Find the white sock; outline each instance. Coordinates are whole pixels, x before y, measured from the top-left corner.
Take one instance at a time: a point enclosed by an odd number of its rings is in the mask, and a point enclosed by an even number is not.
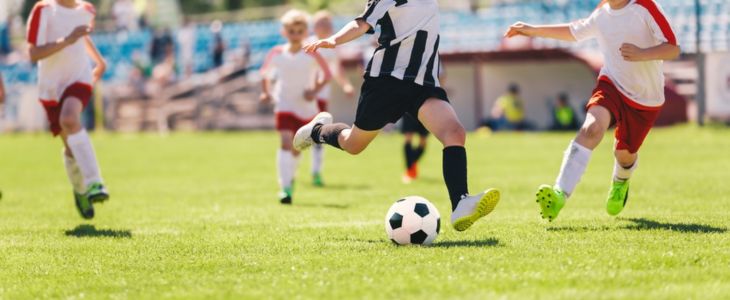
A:
[[[88,187],[89,184],[94,183],[102,183],[101,173],[97,161],[93,146],[87,133],[83,128],[79,133],[72,134],[67,137],[67,143],[83,176],[83,181],[84,187]]]
[[[627,168],[625,168],[618,163],[618,161],[615,161],[615,163],[613,173],[613,179],[617,181],[625,181],[630,179],[632,175],[632,174],[636,169],[638,166],[638,157],[637,159],[631,167]]]
[[[556,186],[564,192],[568,196],[572,194],[575,188],[585,171],[593,150],[589,149],[573,141],[572,141],[565,153],[559,175],[556,181]]]
[[[317,144],[312,147],[312,172],[313,174],[317,174],[321,173],[323,165],[324,153],[324,148],[321,144]]]
[[[296,159],[291,151],[287,151],[280,148],[277,153],[277,161],[279,180],[279,184],[282,189],[287,189],[292,187],[296,166]]]
[[[80,170],[74,158],[67,155],[65,149],[62,153],[64,163],[66,172],[69,180],[75,192],[81,194],[85,193],[86,186],[84,184],[83,178]]]

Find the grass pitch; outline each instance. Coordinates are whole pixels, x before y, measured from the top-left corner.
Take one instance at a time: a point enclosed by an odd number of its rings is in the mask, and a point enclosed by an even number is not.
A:
[[[0,187],[4,194],[0,204],[0,298],[117,298],[310,298],[424,298],[429,299],[542,298],[611,299],[615,298],[710,299],[730,296],[730,154],[730,130],[682,127],[654,130],[642,150],[641,166],[633,178],[630,203],[620,218],[609,218],[604,207],[612,166],[610,134],[596,152],[583,181],[555,223],[541,222],[533,194],[540,183],[552,183],[571,134],[526,134],[470,135],[468,145],[471,190],[500,187],[504,197],[494,213],[464,233],[456,233],[448,224],[449,206],[441,175],[441,151],[433,139],[421,166],[422,179],[410,185],[401,185],[401,137],[384,134],[362,156],[353,157],[328,149],[325,175],[329,188],[319,189],[309,185],[307,152],[300,169],[294,207],[279,206],[274,165],[277,136],[272,132],[250,133],[177,134],[164,138],[153,135],[97,135],[93,137],[112,196],[111,201],[97,207],[97,218],[87,223],[77,215],[61,161],[60,143],[46,135],[10,135],[0,137]],[[431,199],[441,211],[444,230],[433,247],[394,247],[384,236],[384,215],[393,201],[412,193]]]

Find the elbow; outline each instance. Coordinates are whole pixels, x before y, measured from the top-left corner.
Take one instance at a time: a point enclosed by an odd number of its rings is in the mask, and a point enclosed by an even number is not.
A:
[[[34,64],[38,62],[39,58],[36,52],[32,49],[28,51],[28,55],[31,62],[31,63],[35,63]]]

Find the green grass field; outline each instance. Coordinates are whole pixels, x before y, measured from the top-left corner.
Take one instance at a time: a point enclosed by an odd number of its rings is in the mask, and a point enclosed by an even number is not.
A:
[[[552,183],[571,134],[525,134],[471,135],[468,142],[471,191],[494,187],[502,189],[503,200],[494,213],[463,234],[446,226],[433,247],[396,247],[385,238],[383,219],[390,205],[401,196],[419,194],[434,202],[448,221],[449,206],[441,176],[440,147],[433,143],[422,164],[422,179],[411,185],[401,185],[401,137],[384,134],[360,157],[349,157],[334,150],[327,153],[326,179],[330,187],[320,190],[309,185],[308,153],[300,169],[294,207],[281,207],[276,200],[275,153],[278,138],[271,132],[241,133],[175,134],[171,136],[102,134],[93,136],[112,197],[110,202],[97,208],[97,219],[85,222],[77,215],[62,165],[59,142],[46,135],[8,135],[0,137],[0,187],[4,194],[0,204],[0,299],[53,298],[236,298],[303,298],[308,299],[363,298],[490,299],[494,298],[659,299],[726,299],[730,295],[730,149],[730,130],[683,127],[655,130],[643,148],[641,165],[634,178],[629,206],[618,220],[605,214],[604,203],[612,167],[610,134],[594,155],[585,178],[557,221],[549,225],[541,220],[533,196],[538,184]]]

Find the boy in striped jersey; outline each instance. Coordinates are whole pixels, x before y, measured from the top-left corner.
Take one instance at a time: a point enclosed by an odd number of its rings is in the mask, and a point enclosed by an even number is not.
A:
[[[612,185],[607,199],[606,210],[612,216],[619,215],[628,200],[629,180],[637,166],[638,150],[652,127],[664,102],[664,78],[662,70],[662,61],[676,59],[681,52],[673,31],[658,4],[652,0],[606,0],[589,17],[569,24],[542,26],[517,23],[508,30],[506,37],[519,36],[544,37],[570,41],[578,41],[596,38],[605,61],[595,89],[587,107],[588,113],[584,124],[566,151],[560,172],[554,186],[542,185],[536,194],[541,210],[542,217],[551,221],[557,217],[585,171],[593,149],[597,147],[609,127],[615,124],[615,160]]]
[[[294,148],[303,150],[315,144],[328,144],[354,155],[361,153],[378,134],[385,125],[395,122],[405,114],[409,114],[422,122],[443,144],[443,173],[452,205],[452,224],[457,231],[467,230],[474,222],[492,212],[500,197],[500,192],[493,188],[476,195],[469,195],[467,185],[467,164],[465,147],[465,131],[438,80],[439,66],[438,50],[440,25],[438,4],[436,0],[369,0],[364,12],[333,36],[309,44],[304,48],[310,53],[322,48],[333,48],[358,38],[367,33],[373,33],[376,26],[380,27],[379,47],[375,51],[366,69],[354,127],[343,124],[332,124],[332,116],[325,112],[320,114],[311,122],[297,131],[294,141]]]

